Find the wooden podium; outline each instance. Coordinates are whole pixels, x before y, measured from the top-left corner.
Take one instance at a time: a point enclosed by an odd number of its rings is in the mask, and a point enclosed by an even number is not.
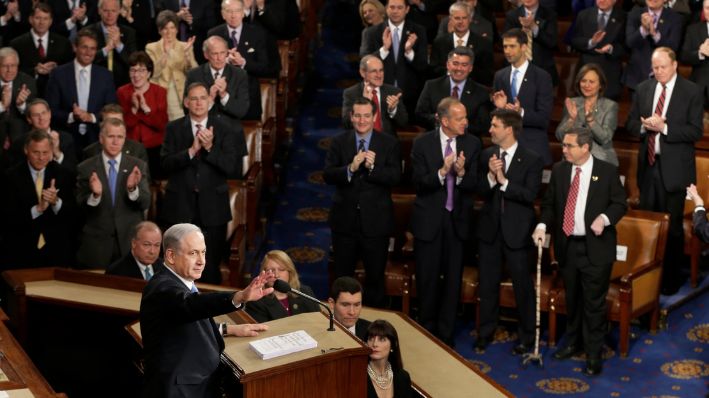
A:
[[[291,397],[323,398],[336,396],[358,398],[365,397],[367,389],[367,373],[366,369],[369,357],[369,348],[337,325],[335,331],[327,331],[329,319],[321,313],[305,313],[268,322],[269,330],[261,333],[256,338],[230,337],[225,339],[225,349],[223,357],[242,385],[244,398]],[[319,345],[315,348],[263,361],[248,345],[252,341],[291,332],[303,330],[316,340]]]

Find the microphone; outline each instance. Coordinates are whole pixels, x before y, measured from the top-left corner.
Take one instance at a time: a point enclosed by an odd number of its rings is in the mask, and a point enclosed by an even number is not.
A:
[[[308,300],[316,303],[323,307],[328,311],[330,323],[328,331],[335,331],[334,324],[334,316],[331,310],[328,305],[317,299],[296,289],[294,289],[286,282],[280,279],[276,279],[273,285],[274,290],[283,293],[287,293],[291,292],[304,298]]]

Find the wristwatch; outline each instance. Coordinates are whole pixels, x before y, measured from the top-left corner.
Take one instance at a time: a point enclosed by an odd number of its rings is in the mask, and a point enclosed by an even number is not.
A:
[[[227,329],[228,325],[228,323],[221,323],[220,326],[222,336],[225,337],[228,335]]]

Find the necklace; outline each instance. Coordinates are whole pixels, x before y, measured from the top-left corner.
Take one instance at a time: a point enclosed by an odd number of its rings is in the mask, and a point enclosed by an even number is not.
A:
[[[371,363],[368,364],[367,371],[370,378],[379,388],[385,390],[391,388],[393,380],[393,372],[391,366],[389,362],[387,362],[384,373],[383,375],[378,375],[372,367]]]

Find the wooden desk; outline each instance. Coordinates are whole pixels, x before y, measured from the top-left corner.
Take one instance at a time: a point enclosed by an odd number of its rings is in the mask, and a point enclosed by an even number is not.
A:
[[[512,397],[513,395],[506,390],[488,376],[480,372],[467,360],[438,340],[404,314],[397,312],[367,308],[363,308],[361,314],[362,318],[372,321],[379,319],[387,320],[394,326],[398,333],[404,367],[409,373],[415,388],[424,396],[432,397],[465,398],[474,396],[485,397]]]

